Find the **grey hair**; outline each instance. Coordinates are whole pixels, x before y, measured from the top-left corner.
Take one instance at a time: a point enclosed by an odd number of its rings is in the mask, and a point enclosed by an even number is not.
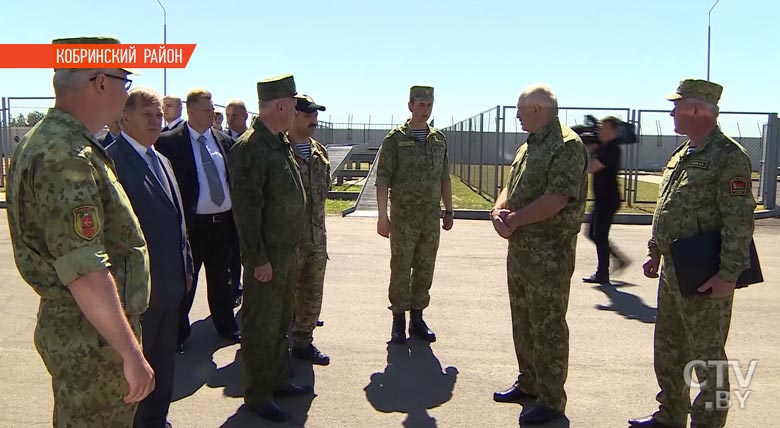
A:
[[[85,86],[89,79],[91,70],[89,69],[60,69],[54,72],[53,83],[55,94],[57,94],[68,90],[77,89]]]
[[[70,90],[79,89],[85,86],[89,81],[93,77],[99,73],[108,73],[116,69],[59,69],[55,71],[53,78],[53,84],[55,95]]]
[[[556,96],[550,87],[544,84],[533,84],[523,90],[520,96],[520,100],[523,100],[527,104],[538,105],[552,114],[554,117],[558,115],[558,104]]]
[[[715,118],[719,115],[720,111],[719,107],[715,104],[705,100],[694,97],[685,98],[685,103],[703,107],[707,110],[712,113]]]

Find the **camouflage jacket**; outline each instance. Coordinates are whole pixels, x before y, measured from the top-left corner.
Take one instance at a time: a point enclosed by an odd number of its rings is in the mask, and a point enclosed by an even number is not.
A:
[[[47,114],[20,142],[14,152],[9,173],[8,201],[8,219],[16,264],[22,276],[43,299],[74,299],[66,286],[82,275],[108,268],[114,276],[120,299],[127,315],[139,315],[148,308],[150,290],[149,263],[145,239],[128,198],[116,177],[113,162],[88,129],[70,115],[60,110],[50,109]]]
[[[755,202],[752,191],[750,159],[741,144],[724,135],[717,126],[696,149],[694,153],[686,155],[690,140],[683,144],[675,151],[664,169],[663,178],[659,188],[660,193],[653,219],[652,237],[648,245],[648,254],[655,257],[670,256],[670,244],[674,239],[687,237],[703,232],[721,229],[721,261],[718,276],[723,280],[734,282],[742,271],[749,267],[749,244],[753,235]]]
[[[231,178],[231,196],[233,200],[233,213],[239,235],[242,256],[245,265],[250,269],[261,266],[271,261],[273,255],[294,251],[302,235],[300,221],[304,216],[304,209],[306,200],[300,175],[289,143],[283,133],[273,134],[258,117],[253,122],[251,127],[241,135],[231,150],[230,174]]]
[[[298,166],[306,196],[304,232],[301,244],[311,246],[322,251],[326,250],[325,204],[331,187],[330,166],[327,150],[318,142],[312,138],[310,140],[311,154],[307,160],[300,154],[298,150],[294,150],[295,158]]]
[[[446,140],[443,134],[437,129],[429,126],[426,143],[417,142],[408,122],[388,133],[381,146],[378,160],[376,186],[387,186],[390,190],[390,197],[392,204],[398,206],[421,205],[434,205],[439,208],[441,197],[441,182],[450,181]]]
[[[587,195],[587,169],[588,155],[585,147],[577,134],[567,127],[562,125],[557,117],[537,132],[530,135],[526,143],[519,148],[513,161],[509,178],[506,208],[512,211],[520,210],[545,194],[560,194],[569,196],[569,200],[563,209],[551,217],[543,221],[518,228],[513,236],[526,235],[566,238],[578,233],[581,227]]]

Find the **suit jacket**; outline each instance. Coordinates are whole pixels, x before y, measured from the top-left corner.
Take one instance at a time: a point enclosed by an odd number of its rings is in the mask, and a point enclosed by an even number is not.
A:
[[[173,130],[162,133],[154,147],[169,159],[180,187],[186,222],[188,230],[192,230],[200,190],[192,145],[188,126],[180,126]],[[234,144],[234,140],[222,132],[212,128],[212,133],[219,149],[227,163],[229,163],[230,148]],[[228,184],[230,180],[229,171],[229,165],[225,166]]]
[[[112,132],[107,132],[105,136],[102,140],[99,141],[104,148],[106,148],[113,143],[116,139],[111,133]]]
[[[151,288],[150,309],[164,310],[179,306],[186,290],[186,275],[193,272],[192,256],[182,215],[183,210],[177,182],[168,159],[161,155],[159,157],[164,172],[168,177],[170,187],[176,203],[172,202],[146,162],[122,135],[106,150],[115,162],[118,179],[127,194],[142,228],[147,244],[150,263]]]
[[[177,129],[181,127],[185,122],[184,120],[179,120],[173,127],[169,127],[169,125],[167,125],[162,128],[162,132],[168,132],[166,131]]]

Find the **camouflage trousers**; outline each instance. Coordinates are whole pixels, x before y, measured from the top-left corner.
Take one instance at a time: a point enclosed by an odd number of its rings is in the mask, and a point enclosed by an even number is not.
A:
[[[294,319],[292,331],[292,342],[294,347],[305,347],[313,342],[313,332],[321,312],[325,274],[327,261],[327,254],[325,248],[320,248],[310,245],[304,245],[300,247],[297,265],[297,284],[295,290],[295,298]]]
[[[397,313],[414,309],[424,309],[429,305],[430,299],[429,291],[432,283],[440,235],[440,207],[415,206],[403,207],[391,206],[391,231],[390,235],[391,257],[390,267],[391,271],[389,290],[390,309]]]
[[[34,337],[35,345],[47,369],[51,375],[54,399],[53,428],[132,428],[137,404],[125,404],[123,398],[130,390],[123,374],[123,362],[120,356],[101,336],[82,313],[76,303],[70,299],[66,301],[41,299]],[[136,318],[131,323],[137,337],[140,338],[140,320]]]
[[[512,318],[513,337],[520,376],[516,385],[524,392],[538,396],[537,403],[564,412],[567,399],[564,387],[568,371],[569,333],[566,320],[571,278],[574,270],[577,235],[565,237],[543,237],[525,236],[519,231],[520,236],[513,236],[510,240],[507,260],[508,286]]]
[[[691,412],[691,421],[696,427],[717,428],[725,426],[728,409],[719,409],[714,405],[718,400],[718,391],[730,391],[727,369],[719,370],[714,366],[695,366],[696,377],[702,388],[691,406],[689,385],[685,382],[686,366],[692,361],[723,361],[727,359],[725,347],[731,319],[733,296],[716,299],[705,296],[681,297],[676,279],[676,275],[670,258],[665,257],[659,283],[658,308],[654,338],[654,362],[656,375],[660,390],[656,398],[660,405],[655,415],[657,420],[672,427],[686,427],[687,413]],[[723,382],[718,386],[718,376]]]
[[[271,399],[273,392],[289,384],[289,352],[287,335],[293,315],[293,297],[296,281],[296,250],[292,248],[280,249],[268,248],[273,274],[271,282],[261,283],[254,278],[254,266],[244,266],[242,315],[241,324],[242,335],[241,344],[243,362],[244,400],[248,406],[259,406]]]

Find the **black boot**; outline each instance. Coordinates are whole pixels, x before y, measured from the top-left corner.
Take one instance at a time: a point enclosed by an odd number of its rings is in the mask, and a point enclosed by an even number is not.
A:
[[[410,335],[414,335],[423,340],[430,342],[435,342],[436,338],[435,334],[427,325],[423,319],[422,314],[422,310],[417,310],[413,309],[410,311],[411,317],[409,328]]]
[[[405,344],[407,339],[405,331],[406,327],[406,321],[405,312],[397,313],[393,312],[393,322],[391,336],[391,342],[398,344]]]

